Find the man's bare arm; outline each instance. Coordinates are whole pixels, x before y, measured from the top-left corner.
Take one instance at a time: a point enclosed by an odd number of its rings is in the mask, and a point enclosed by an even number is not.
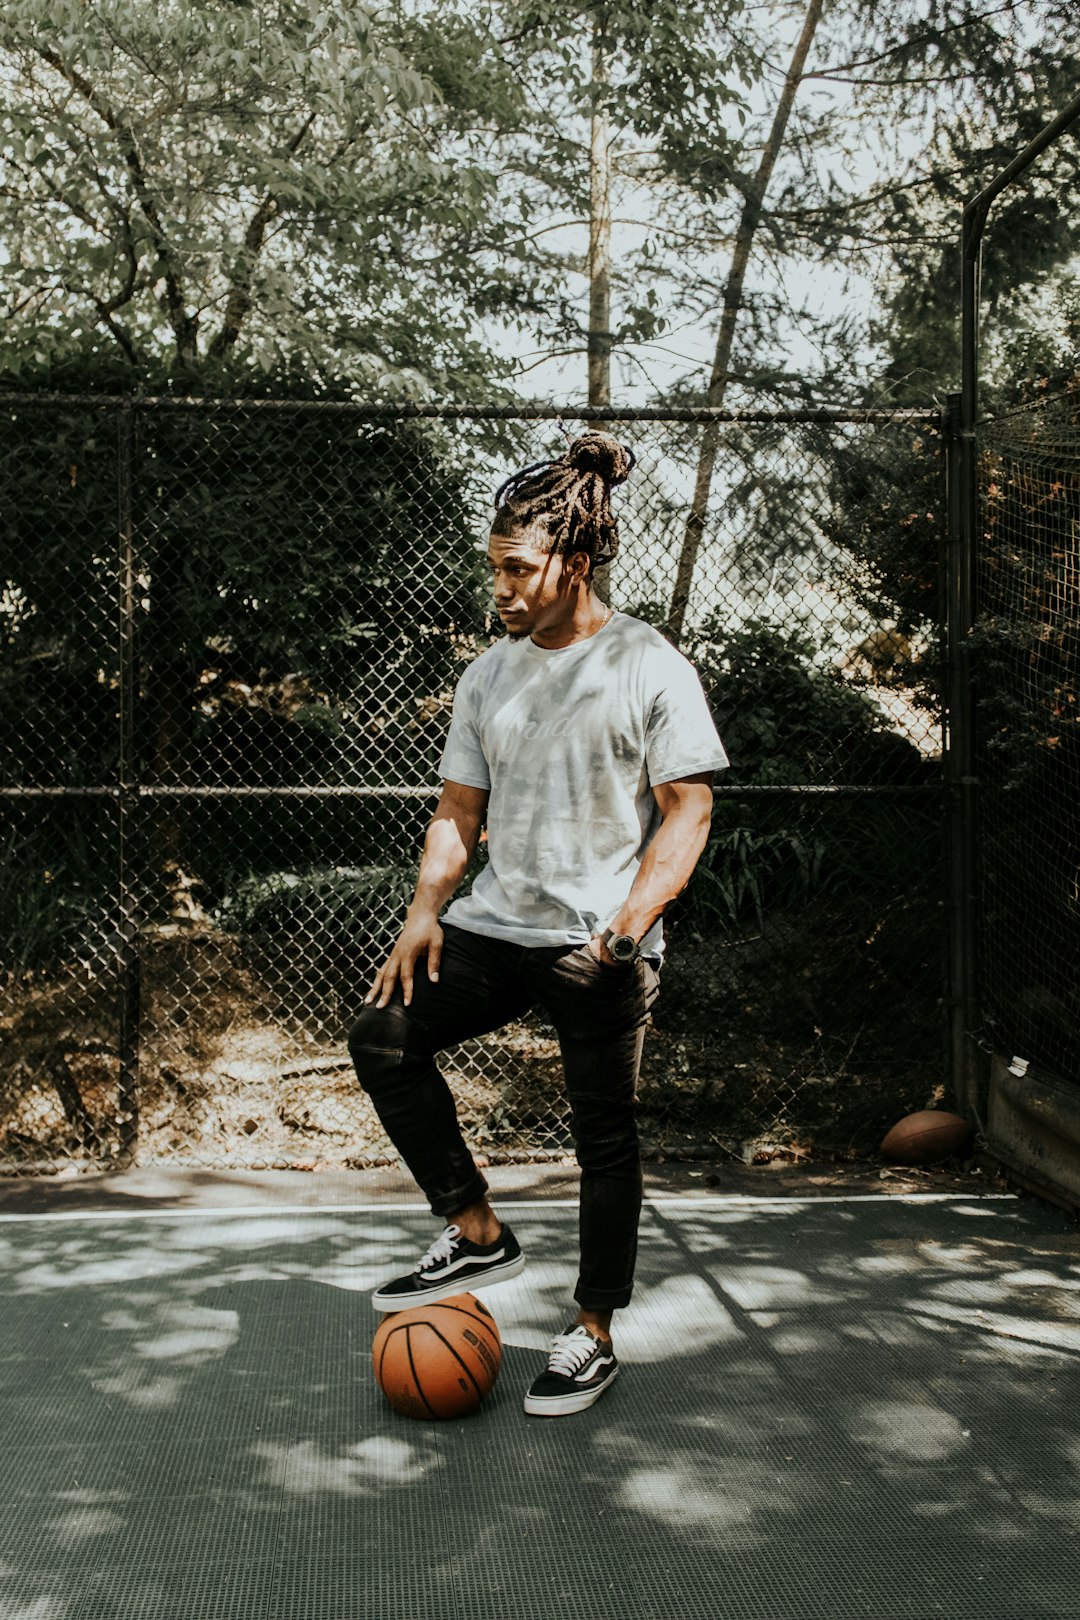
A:
[[[380,1008],[388,1003],[400,978],[405,1005],[411,1002],[417,959],[426,954],[429,980],[438,980],[444,934],[438,920],[441,909],[460,884],[477,847],[490,792],[445,780],[443,790],[427,832],[415,894],[408,908],[405,925],[386,962],[379,971],[365,999],[365,1005],[375,1000]]]
[[[707,842],[713,807],[712,772],[706,772],[655,786],[653,790],[663,821],[649,844],[629,894],[610,925],[614,933],[631,935],[640,941],[663,912],[685,888]],[[606,960],[612,960],[603,946],[597,952]]]

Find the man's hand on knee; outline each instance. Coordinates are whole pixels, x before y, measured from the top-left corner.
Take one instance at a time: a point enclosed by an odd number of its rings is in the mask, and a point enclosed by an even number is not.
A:
[[[399,981],[406,1007],[411,1002],[417,961],[426,956],[429,981],[438,982],[444,936],[437,918],[425,913],[414,916],[410,914],[400,935],[383,967],[379,970],[365,998],[365,1006],[375,1002],[380,1009],[389,1002]]]

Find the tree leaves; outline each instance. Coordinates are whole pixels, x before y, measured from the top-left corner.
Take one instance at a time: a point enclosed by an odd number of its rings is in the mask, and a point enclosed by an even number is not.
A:
[[[189,369],[235,345],[238,360],[281,354],[367,377],[368,332],[386,301],[418,311],[415,332],[403,321],[385,329],[382,389],[394,393],[396,376],[425,374],[423,343],[433,311],[442,311],[449,335],[476,280],[484,282],[510,222],[489,209],[494,179],[478,158],[517,106],[518,95],[476,29],[468,30],[453,4],[390,5],[376,15],[351,0],[330,10],[299,0],[277,7],[272,23],[262,8],[138,4],[136,0],[108,0],[91,12],[70,0],[48,9],[38,0],[14,0],[0,30],[10,93],[0,120],[0,206],[9,250],[0,272],[9,321],[0,348],[0,364],[12,365],[42,325],[82,348],[96,326],[144,368],[169,352]],[[486,380],[491,370],[473,345],[461,354],[467,370]],[[297,291],[304,280],[320,287],[314,304]],[[316,313],[329,300],[338,318],[327,325]]]
[[[377,8],[352,0],[275,0],[275,5],[10,0],[0,21],[0,55],[7,93],[0,115],[1,363],[111,348],[143,371],[168,357],[192,374],[227,355],[233,367],[270,366],[287,356],[381,396],[493,397],[515,364],[515,349],[585,352],[588,323],[581,271],[588,234],[588,120],[601,102],[612,133],[613,245],[611,331],[624,380],[682,400],[701,396],[705,350],[802,4],[784,0],[750,8],[741,0],[606,0],[602,8],[575,0],[388,0]],[[1034,131],[1075,82],[1079,23],[1068,0],[830,0],[762,213],[732,355],[732,399],[818,397],[855,364],[866,374],[892,351],[888,387],[906,378],[921,397],[939,357],[947,370],[957,211],[975,182]],[[1052,207],[1072,172],[1065,149],[1048,160],[1046,188],[1005,199],[987,255],[987,288],[1011,317],[1035,280],[1056,277],[1068,249],[1067,211]],[[821,266],[853,280],[846,310],[812,296]],[[600,19],[610,71],[601,85],[591,75],[592,29]],[[877,324],[871,289],[889,301]]]

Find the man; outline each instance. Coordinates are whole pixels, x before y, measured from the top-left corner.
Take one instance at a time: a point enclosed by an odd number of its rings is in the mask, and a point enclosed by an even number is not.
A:
[[[591,1406],[619,1372],[611,1335],[612,1314],[631,1298],[642,1187],[634,1098],[646,1019],[657,994],[663,948],[661,914],[686,885],[708,838],[712,773],[728,764],[696,673],[688,661],[648,624],[603,605],[593,590],[593,569],[614,556],[619,542],[609,493],[633,468],[633,456],[608,435],[590,431],[574,442],[563,458],[519,472],[499,490],[488,552],[495,602],[508,633],[473,662],[459,683],[440,771],[444,790],[427,834],[417,887],[402,933],[370,989],[349,1043],[356,1069],[390,1137],[446,1228],[411,1273],[384,1284],[372,1297],[377,1309],[390,1312],[518,1275],[525,1262],[513,1232],[492,1210],[487,1185],[462,1140],[451,1093],[434,1062],[435,1053],[542,1008],[559,1037],[580,1172],[578,1316],[553,1342],[548,1364],[524,1396],[527,1414],[559,1416]],[[469,894],[439,913],[461,883],[487,817],[488,861]]]

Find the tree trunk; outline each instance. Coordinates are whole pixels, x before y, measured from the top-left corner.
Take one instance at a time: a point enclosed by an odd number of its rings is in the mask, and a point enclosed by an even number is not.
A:
[[[611,404],[611,299],[610,294],[611,236],[610,185],[611,173],[609,113],[605,93],[609,81],[604,12],[598,11],[594,17],[592,41],[592,86],[594,98],[591,121],[590,162],[590,212],[588,266],[589,293],[588,361],[588,404],[605,407]],[[610,601],[610,564],[601,565],[595,572],[592,586],[602,603]],[[589,424],[604,429],[604,421]]]
[[[736,322],[742,306],[746,271],[762,213],[766,191],[782,147],[794,100],[804,72],[806,61],[823,10],[824,0],[809,0],[800,36],[796,44],[769,135],[754,179],[747,192],[734,244],[731,263],[723,295],[723,307],[714,361],[706,398],[707,406],[719,409],[724,403]],[[686,525],[665,633],[676,646],[681,640],[696,564],[704,532],[712,479],[720,440],[720,424],[707,423],[703,433],[691,505]]]
[[[245,320],[253,304],[252,287],[256,266],[264,245],[267,231],[280,210],[279,199],[272,193],[268,193],[253,213],[246,229],[241,248],[234,265],[221,328],[209,346],[208,353],[215,358],[228,353],[238,340]],[[316,114],[312,112],[286,147],[286,154],[291,156],[296,153],[315,121]]]
[[[610,185],[610,140],[609,117],[605,94],[608,81],[608,70],[603,13],[597,13],[593,26],[592,57],[592,85],[594,97],[591,124],[590,164],[590,217],[588,267],[589,292],[588,365],[588,403],[595,406],[608,406],[611,401],[611,312],[610,289],[611,238]]]

